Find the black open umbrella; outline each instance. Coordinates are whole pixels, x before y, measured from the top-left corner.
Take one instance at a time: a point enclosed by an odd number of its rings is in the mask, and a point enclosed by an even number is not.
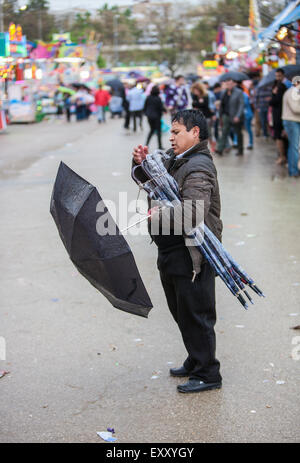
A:
[[[117,77],[106,82],[106,85],[110,87],[114,92],[114,94],[118,96],[123,97],[124,91],[124,85]]]
[[[294,76],[300,75],[300,64],[296,65],[287,65],[282,67],[281,69],[283,69],[285,73],[286,78],[290,80],[292,80]],[[274,83],[275,79],[276,68],[268,74],[259,82],[258,87],[259,88],[271,85]]]
[[[82,83],[72,83],[71,86],[77,90],[81,88],[83,88],[88,91],[90,92],[91,90],[91,88],[86,85]]]
[[[132,253],[127,243],[105,207],[99,208],[103,202],[96,188],[78,175],[62,162],[59,167],[52,194],[50,210],[55,222],[64,245],[72,261],[82,275],[108,299],[113,306],[127,312],[146,317],[153,306],[141,279]],[[99,234],[99,226],[97,232],[97,223],[106,221],[116,226],[111,228],[115,233],[105,234]]]
[[[223,82],[229,80],[233,80],[237,82],[241,82],[244,80],[249,80],[249,76],[246,74],[242,72],[233,71],[229,71],[229,72],[222,74],[219,79],[219,82]]]

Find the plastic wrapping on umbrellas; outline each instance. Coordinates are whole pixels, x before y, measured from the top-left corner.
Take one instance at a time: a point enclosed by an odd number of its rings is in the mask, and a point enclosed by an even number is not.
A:
[[[202,254],[231,292],[240,302],[245,308],[249,308],[244,297],[245,295],[252,304],[252,299],[246,290],[244,285],[248,285],[254,292],[260,296],[265,296],[262,292],[256,285],[254,281],[232,257],[212,232],[206,225],[201,224],[189,232],[186,237],[192,245],[196,247]],[[162,207],[162,209],[167,207],[176,208],[179,204],[182,206],[179,190],[176,180],[168,173],[163,162],[169,158],[168,154],[158,149],[154,153],[147,155],[146,159],[140,165],[133,168],[132,175],[133,179],[138,183],[139,187],[144,189],[147,192],[150,199],[158,201]]]

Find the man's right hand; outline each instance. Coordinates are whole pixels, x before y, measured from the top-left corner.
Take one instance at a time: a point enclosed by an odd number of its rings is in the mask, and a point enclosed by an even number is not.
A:
[[[148,148],[147,146],[139,145],[138,146],[134,148],[132,155],[133,155],[133,158],[136,164],[141,164],[141,163],[146,157],[149,153]]]

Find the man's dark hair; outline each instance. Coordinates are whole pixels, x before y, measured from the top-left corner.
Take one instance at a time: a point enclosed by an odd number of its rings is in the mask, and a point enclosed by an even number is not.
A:
[[[154,96],[158,96],[160,94],[160,90],[158,86],[156,85],[154,85],[151,90],[151,95]]]
[[[221,84],[217,82],[217,83],[214,84],[213,89],[220,88],[221,88]]]
[[[278,72],[284,75],[285,75],[285,72],[283,68],[279,68],[274,71],[277,72]]]
[[[203,113],[199,110],[193,109],[183,110],[177,112],[172,118],[172,123],[177,122],[185,126],[187,131],[189,131],[196,126],[200,129],[199,133],[199,137],[200,141],[208,139],[209,135],[208,131],[208,127],[206,119]]]
[[[177,81],[185,76],[181,75],[178,75],[175,77],[175,81]]]

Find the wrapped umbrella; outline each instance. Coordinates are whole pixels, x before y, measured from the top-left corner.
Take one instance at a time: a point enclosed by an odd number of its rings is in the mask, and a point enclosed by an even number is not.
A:
[[[188,234],[189,239],[195,247],[199,250],[232,293],[241,303],[246,309],[248,306],[244,297],[246,297],[253,303],[252,299],[246,290],[245,285],[249,287],[260,296],[264,296],[260,289],[256,286],[254,282],[230,255],[208,227],[203,225],[198,227]],[[160,202],[163,207],[175,207],[181,205],[179,190],[177,183],[173,177],[165,169],[163,161],[170,157],[165,153],[158,150],[152,154],[148,155],[141,165],[134,168],[132,172],[132,177],[148,194],[149,198]]]

